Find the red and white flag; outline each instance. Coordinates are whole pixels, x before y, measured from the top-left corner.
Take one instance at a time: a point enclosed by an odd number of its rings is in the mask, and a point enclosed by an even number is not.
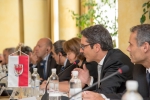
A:
[[[28,86],[28,81],[29,65],[29,56],[22,55],[20,56],[9,56],[8,69],[8,87],[22,87],[26,86],[24,87]]]

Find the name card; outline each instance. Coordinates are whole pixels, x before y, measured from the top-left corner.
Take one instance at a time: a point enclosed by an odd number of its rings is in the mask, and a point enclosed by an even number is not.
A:
[[[21,100],[37,100],[36,97],[27,97],[29,98],[18,99]]]

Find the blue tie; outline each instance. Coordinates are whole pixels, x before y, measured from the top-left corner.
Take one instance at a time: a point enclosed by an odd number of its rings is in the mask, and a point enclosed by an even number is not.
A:
[[[61,68],[61,71],[64,71],[65,67],[63,65]]]
[[[46,67],[45,66],[46,60],[43,60],[42,63],[43,69],[43,73],[44,79],[45,81],[47,76],[46,71]]]

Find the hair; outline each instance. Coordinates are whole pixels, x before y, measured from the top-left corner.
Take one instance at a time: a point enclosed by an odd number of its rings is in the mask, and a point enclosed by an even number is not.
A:
[[[15,47],[12,47],[8,48],[3,49],[8,52],[10,54],[15,52],[16,48]]]
[[[16,52],[19,48],[20,50],[20,45],[21,47],[21,51],[26,54],[29,55],[30,52],[32,52],[32,49],[28,46],[26,46],[22,43],[20,43],[16,48]],[[19,56],[19,51],[18,54]]]
[[[102,26],[104,25],[93,25],[95,26],[91,26],[87,28],[85,28],[85,29],[81,31],[81,33],[86,39],[87,37],[87,39],[86,43],[87,41],[90,45],[92,49],[94,47],[92,46],[96,43],[99,43],[101,45],[101,49],[104,51],[109,51],[107,50],[113,49],[113,44],[111,36],[107,29]]]
[[[22,52],[28,55],[29,55],[30,52],[32,52],[32,49],[28,46],[22,46],[21,49]]]
[[[130,32],[135,33],[133,32],[137,32],[137,37],[136,38],[138,46],[141,46],[144,42],[148,42],[150,45],[150,24],[143,24],[141,25],[133,26],[130,30]]]
[[[65,41],[66,40],[59,40],[57,41],[53,44],[54,48],[56,54],[60,53],[58,52],[62,53],[62,56],[66,56],[67,55],[63,49],[63,45]]]
[[[84,60],[85,58],[83,54],[84,53],[80,53],[80,45],[81,39],[76,37],[74,38],[73,38],[69,40],[64,43],[63,48],[66,53],[70,51],[75,53],[76,57],[80,60]]]

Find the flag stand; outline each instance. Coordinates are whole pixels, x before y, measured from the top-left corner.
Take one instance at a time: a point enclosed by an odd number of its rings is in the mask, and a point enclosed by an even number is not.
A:
[[[12,56],[15,54],[16,54],[17,52],[20,57],[22,53],[23,54],[27,56],[28,56],[28,55],[22,52],[21,49],[21,48],[23,44],[20,44],[19,48],[18,49],[18,50],[11,54],[9,55]],[[23,88],[24,87],[20,86],[19,87],[18,93],[19,91],[18,99],[22,99],[24,97]],[[18,52],[19,52],[20,53],[18,53]]]

